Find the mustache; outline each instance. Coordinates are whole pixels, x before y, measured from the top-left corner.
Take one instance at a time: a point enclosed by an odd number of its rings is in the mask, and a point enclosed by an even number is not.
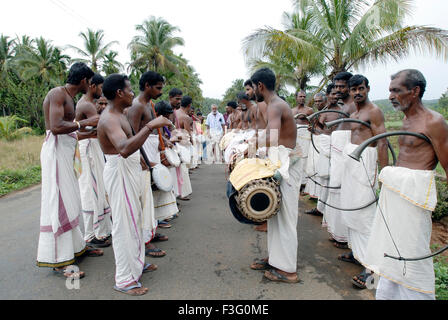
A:
[[[355,98],[363,98],[363,96],[361,95],[355,95]]]

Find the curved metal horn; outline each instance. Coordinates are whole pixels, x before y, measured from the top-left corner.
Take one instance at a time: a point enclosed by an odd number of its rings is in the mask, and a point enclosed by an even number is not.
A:
[[[301,129],[308,128],[310,127],[307,125],[297,125],[297,129]]]
[[[363,125],[369,128],[371,127],[369,123],[363,121],[358,119],[346,118],[342,119],[338,119],[330,122],[326,122],[325,124],[327,128],[331,128],[332,127],[340,124],[341,123],[348,123],[346,122],[353,123],[358,123]]]
[[[353,153],[349,155],[352,158],[357,161],[360,161],[360,157],[363,151],[371,144],[381,139],[386,138],[392,136],[396,136],[405,135],[417,137],[424,140],[430,144],[431,144],[430,140],[424,135],[422,134],[412,132],[402,131],[398,131],[396,132],[388,132],[378,135],[367,140],[360,145]]]
[[[300,119],[304,120],[307,120],[307,115],[303,113],[300,113],[296,115],[295,114],[294,119],[302,118]]]
[[[322,110],[320,111],[315,113],[307,117],[307,120],[311,122],[313,119],[322,114],[327,113],[338,113],[345,116],[345,117],[349,118],[350,116],[351,115],[347,113],[342,111],[336,110]]]

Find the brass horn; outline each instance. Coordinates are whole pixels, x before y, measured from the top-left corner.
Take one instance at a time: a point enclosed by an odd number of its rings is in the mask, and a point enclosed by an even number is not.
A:
[[[344,118],[346,119],[338,119],[330,122],[326,122],[325,124],[327,128],[331,128],[332,127],[340,124],[341,123],[358,123],[370,128],[371,127],[369,123],[363,121],[358,119]]]
[[[402,135],[413,136],[424,140],[430,144],[431,144],[431,142],[425,135],[417,133],[404,131],[399,131],[395,132],[387,132],[373,137],[369,139],[362,143],[359,147],[355,149],[353,153],[349,155],[353,160],[359,161],[362,153],[369,145],[381,139],[386,138],[392,136],[398,136]]]
[[[347,113],[342,111],[336,110],[322,110],[320,111],[315,113],[307,117],[307,120],[311,122],[313,119],[322,114],[327,113],[338,113],[345,116],[345,117],[349,118],[350,116],[351,115]]]

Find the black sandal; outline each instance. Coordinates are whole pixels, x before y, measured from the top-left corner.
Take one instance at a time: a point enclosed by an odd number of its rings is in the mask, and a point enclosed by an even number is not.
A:
[[[353,285],[357,288],[362,289],[367,289],[366,282],[370,275],[371,274],[367,274],[366,270],[363,270],[360,275],[353,277],[353,279],[351,281]]]
[[[353,253],[354,252],[350,252],[347,256],[347,254],[339,255],[337,259],[345,262],[352,263],[358,265],[362,265],[354,258]]]

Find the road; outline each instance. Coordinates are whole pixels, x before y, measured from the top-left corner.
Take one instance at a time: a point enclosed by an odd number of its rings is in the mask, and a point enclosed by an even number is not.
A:
[[[252,227],[240,224],[235,220],[229,211],[225,194],[226,186],[224,167],[202,165],[200,169],[195,170],[191,177],[194,193],[191,201],[180,203],[181,216],[173,222],[173,228],[161,231],[171,239],[157,245],[168,253],[166,258],[146,260],[159,266],[157,272],[143,275],[142,284],[150,289],[148,294],[142,297],[134,298],[113,291],[114,279],[114,257],[112,248],[105,248],[105,256],[97,258],[84,258],[79,261],[80,268],[87,274],[81,281],[79,289],[68,290],[64,279],[54,275],[50,269],[36,267],[36,259],[40,211],[40,186],[35,187],[0,199],[0,241],[5,244],[0,262],[0,299],[105,299],[109,300],[128,299],[155,300],[360,300],[374,299],[374,291],[368,290],[361,291],[354,288],[350,282],[351,277],[361,271],[359,267],[339,261],[335,257],[345,251],[334,248],[328,240],[328,233],[320,227],[321,218],[304,215],[302,211],[310,209],[310,202],[300,200],[298,273],[301,280],[299,284],[273,283],[263,278],[263,273],[250,270],[249,266],[254,259],[267,257],[266,234],[255,232]]]

